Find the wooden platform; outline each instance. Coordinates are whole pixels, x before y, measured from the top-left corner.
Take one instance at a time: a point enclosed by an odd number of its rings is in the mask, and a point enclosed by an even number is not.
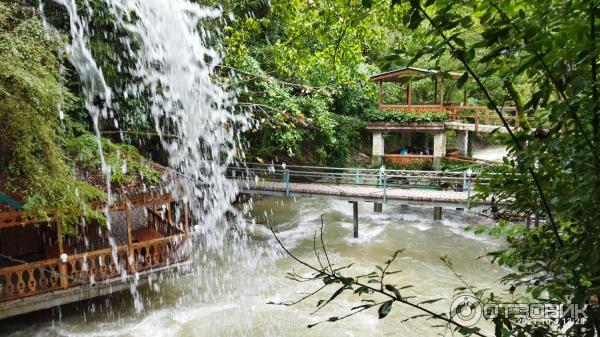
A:
[[[128,275],[124,280],[120,277],[113,278],[105,281],[95,283],[94,285],[83,285],[66,289],[62,289],[34,296],[22,298],[4,302],[0,302],[0,320],[11,317],[24,314],[35,311],[49,309],[58,306],[77,302],[111,294],[112,293],[129,289],[130,285],[134,278],[139,277],[139,284],[143,284],[147,282],[150,275],[156,275],[170,271],[176,271],[182,273],[188,273],[191,269],[191,261],[186,261],[168,265],[154,269],[140,272],[136,275]]]

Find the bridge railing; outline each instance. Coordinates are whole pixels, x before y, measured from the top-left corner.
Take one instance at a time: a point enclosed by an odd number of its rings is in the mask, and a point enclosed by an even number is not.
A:
[[[248,163],[243,167],[229,167],[228,172],[229,178],[244,179],[250,181],[264,181],[281,182],[286,184],[286,192],[291,188],[290,184],[297,183],[328,184],[345,185],[357,185],[377,187],[385,189],[403,188],[408,189],[427,189],[444,190],[448,189],[460,191],[471,190],[476,183],[487,183],[478,172],[467,171],[463,172],[435,171],[397,170],[359,168],[346,168],[273,164]]]

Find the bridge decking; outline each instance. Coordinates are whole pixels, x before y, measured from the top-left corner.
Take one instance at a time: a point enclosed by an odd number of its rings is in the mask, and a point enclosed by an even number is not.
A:
[[[299,196],[308,197],[334,197],[338,199],[359,200],[393,203],[398,203],[418,205],[432,205],[458,207],[467,207],[469,200],[469,193],[465,191],[441,190],[434,190],[393,187],[388,187],[384,190],[382,187],[354,185],[346,185],[323,183],[289,183],[289,197]],[[241,186],[243,192],[255,194],[286,196],[288,188],[284,182],[260,181],[258,182],[251,182]]]

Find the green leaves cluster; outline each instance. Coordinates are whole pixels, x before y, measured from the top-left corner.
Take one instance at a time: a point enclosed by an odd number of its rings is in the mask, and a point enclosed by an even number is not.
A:
[[[542,226],[532,230],[505,225],[488,231],[506,237],[508,248],[492,254],[494,261],[515,270],[502,280],[513,290],[521,286],[532,299],[545,303],[584,304],[588,296],[600,293],[600,270],[598,266],[600,225],[596,210],[600,197],[600,112],[597,71],[599,51],[597,47],[598,3],[594,1],[477,1],[466,3],[442,0],[426,2],[412,0],[404,21],[413,22],[413,17],[425,23],[432,35],[427,47],[415,56],[415,60],[430,54],[432,58],[451,57],[460,62],[486,95],[490,107],[503,106],[503,97],[518,107],[522,128],[503,138],[511,151],[504,165],[490,175],[492,182],[489,186],[480,186],[480,197],[491,199],[504,204],[515,217],[536,216],[542,218]],[[518,325],[505,321],[497,321],[497,335],[553,335],[553,329],[528,325]],[[576,325],[565,327],[564,335],[584,335],[590,326]],[[501,83],[504,93],[495,94],[490,83]],[[526,120],[532,117],[536,120],[530,125]]]
[[[102,215],[92,206],[92,202],[106,200],[105,183],[102,174],[96,138],[78,122],[74,122],[70,116],[86,115],[76,98],[65,86],[66,78],[61,75],[61,65],[57,54],[64,42],[60,35],[46,36],[40,21],[32,10],[12,3],[0,2],[0,49],[0,136],[0,190],[20,195],[24,199],[26,211],[41,220],[59,221],[62,225],[65,234],[72,233],[76,224],[84,217],[103,221]],[[107,164],[113,169],[112,182],[117,187],[123,187],[139,181],[142,175],[151,184],[159,179],[160,173],[148,166],[134,147],[122,145],[117,145],[103,138],[102,142]]]
[[[368,121],[397,122],[402,123],[425,122],[445,122],[448,118],[446,113],[436,113],[432,112],[428,113],[414,113],[392,110],[388,110],[370,109],[365,112],[364,118]]]
[[[0,146],[0,188],[25,196],[27,211],[43,219],[54,218],[64,224],[66,229],[72,228],[71,224],[78,222],[81,216],[99,217],[89,205],[90,200],[103,199],[103,193],[88,183],[77,179],[72,168],[66,163],[66,154],[61,146],[59,110],[68,108],[74,101],[73,96],[62,86],[59,71],[60,66],[55,52],[62,42],[58,36],[47,39],[39,21],[32,13],[23,10],[17,5],[0,2],[0,12],[7,16],[0,16],[0,133],[3,139]]]

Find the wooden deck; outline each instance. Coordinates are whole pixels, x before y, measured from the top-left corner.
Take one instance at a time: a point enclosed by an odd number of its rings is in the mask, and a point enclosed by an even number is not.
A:
[[[97,282],[92,286],[85,284],[64,289],[58,288],[56,290],[37,294],[36,296],[29,296],[0,302],[0,320],[19,315],[25,314],[30,312],[52,308],[58,306],[91,299],[96,297],[105,296],[121,291],[130,290],[130,282],[134,280],[140,285],[147,283],[148,279],[151,275],[156,276],[168,272],[186,273],[190,271],[191,260],[184,261],[170,264],[139,272],[134,275],[128,273],[124,278],[120,277],[107,279]]]
[[[30,231],[16,231],[12,229],[33,228],[37,221],[19,212],[0,213],[0,235],[13,235],[12,242],[36,241],[38,245],[46,241],[40,252],[23,257],[16,254],[21,252],[10,250],[20,245],[0,247],[0,262],[4,261],[4,265],[0,264],[0,319],[48,307],[36,299],[41,298],[50,299],[49,303],[59,302],[66,303],[77,301],[78,296],[65,296],[73,289],[78,289],[79,293],[100,284],[112,284],[123,283],[129,286],[125,281],[129,278],[141,273],[177,265],[189,261],[188,227],[187,206],[183,203],[183,216],[176,225],[174,214],[171,208],[176,202],[169,196],[133,196],[112,208],[110,236],[117,245],[113,247],[109,243],[105,227],[93,227],[97,231],[101,231],[102,240],[90,242],[86,235],[84,247],[80,236],[72,238],[60,236],[60,226],[42,223],[38,227],[51,230],[43,233],[48,239],[41,240]],[[11,303],[33,303],[29,306],[19,304],[19,309],[15,311]],[[28,246],[30,250],[35,248],[36,244]],[[82,229],[80,235],[85,235],[86,231]],[[24,234],[32,237],[20,237]],[[98,240],[97,236],[89,240]],[[135,204],[139,208],[131,208]]]

